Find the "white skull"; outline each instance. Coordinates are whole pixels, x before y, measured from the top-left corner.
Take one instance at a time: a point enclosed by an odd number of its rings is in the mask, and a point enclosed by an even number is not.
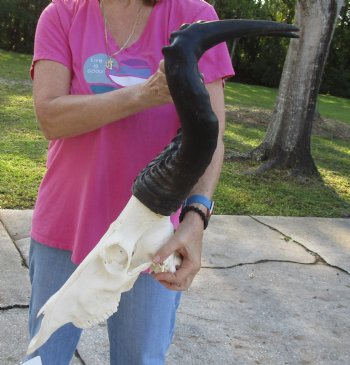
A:
[[[181,263],[180,257],[174,253],[163,264],[156,267],[152,263],[152,257],[158,250],[173,235],[173,228],[169,217],[159,215],[154,213],[133,196],[116,221],[112,223],[108,230],[97,245],[83,261],[59,291],[53,295],[39,311],[38,316],[43,315],[40,329],[29,345],[27,353],[30,354],[43,345],[56,330],[65,324],[71,322],[78,328],[87,328],[106,319],[117,311],[121,293],[130,290],[141,272],[151,268],[155,271],[176,271],[176,266]]]

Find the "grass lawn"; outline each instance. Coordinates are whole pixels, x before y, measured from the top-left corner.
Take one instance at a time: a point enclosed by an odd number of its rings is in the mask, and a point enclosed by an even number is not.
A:
[[[0,175],[0,208],[32,208],[36,198],[38,186],[45,170],[45,164],[47,148],[47,142],[42,136],[34,117],[31,93],[31,86],[28,71],[31,60],[30,56],[0,51]]]
[[[341,217],[350,215],[350,140],[330,139],[314,136],[312,142],[312,153],[322,177],[323,183],[316,179],[294,177],[283,171],[273,171],[257,176],[243,174],[258,165],[251,162],[225,162],[219,185],[214,197],[221,203],[217,205],[216,213],[229,214],[271,215]],[[246,151],[258,145],[264,136],[265,128],[260,126],[251,126],[228,120],[225,137],[226,150],[233,150]]]
[[[276,171],[260,176],[245,175],[244,172],[253,167],[253,163],[225,163],[219,185],[215,195],[217,214],[242,214],[338,217],[350,215],[350,140],[314,136],[312,143],[313,155],[323,178],[323,182],[311,179],[303,179],[291,177],[285,171]],[[45,170],[45,161],[47,150],[47,142],[42,136],[34,117],[28,71],[31,60],[30,56],[0,51],[0,208],[33,208],[38,186]],[[272,109],[277,90],[249,85],[227,83],[226,102],[236,106],[248,106],[254,109]],[[225,140],[227,150],[233,149],[244,151],[257,145],[264,135],[265,127],[242,124],[239,120],[228,119]],[[350,124],[350,100],[324,96],[320,96],[319,108],[322,116]]]
[[[267,109],[272,110],[274,106],[277,94],[277,89],[270,88],[259,86],[234,83],[230,82],[226,84],[226,103],[241,106],[246,106],[261,109]],[[350,124],[350,99],[339,98],[326,95],[320,95],[318,102],[318,110],[323,117],[336,120],[345,123]]]

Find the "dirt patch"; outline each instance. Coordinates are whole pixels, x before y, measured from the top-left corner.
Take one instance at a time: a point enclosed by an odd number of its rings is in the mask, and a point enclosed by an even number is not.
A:
[[[226,112],[228,117],[236,122],[253,126],[267,126],[270,121],[272,117],[272,111],[264,109],[251,108],[245,107],[227,107]],[[313,134],[324,137],[331,138],[338,138],[343,139],[350,140],[350,125],[334,120],[323,118],[321,117],[316,118],[313,124]]]
[[[320,118],[316,119],[313,124],[313,131],[316,135],[325,136],[331,138],[339,138],[343,139],[350,140],[350,125],[334,120],[324,118],[320,117]]]
[[[30,80],[14,80],[3,78],[0,77],[0,84],[4,84],[6,85],[24,87],[22,88],[31,89],[32,87],[32,81]]]

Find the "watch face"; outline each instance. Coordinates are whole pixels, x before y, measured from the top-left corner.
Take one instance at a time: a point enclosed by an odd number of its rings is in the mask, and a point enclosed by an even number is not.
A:
[[[211,215],[214,209],[214,204],[215,206],[214,201],[211,202],[210,210],[208,211],[210,211],[210,215]]]
[[[209,220],[212,214],[214,207],[214,201],[212,201],[210,207],[207,212],[207,219]]]

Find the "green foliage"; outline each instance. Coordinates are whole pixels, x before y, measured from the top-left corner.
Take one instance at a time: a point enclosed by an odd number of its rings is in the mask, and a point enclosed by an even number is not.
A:
[[[350,40],[350,5],[348,0],[346,4],[342,10],[340,16],[339,23],[336,29],[331,45],[327,64],[325,70],[325,74],[321,88],[321,92],[331,94],[335,96],[342,96],[350,99],[350,46],[349,48]]]
[[[283,39],[263,37],[259,38],[241,38],[233,55],[233,64],[237,72],[234,81],[271,87],[278,87],[280,80],[289,43],[289,39]],[[330,52],[321,87],[321,92],[337,96],[350,98],[350,50],[349,46],[350,42],[350,6],[347,0],[339,20],[331,46]],[[211,0],[221,19],[235,18],[250,19],[262,19],[290,23],[294,21],[296,0]],[[231,42],[229,42],[229,48],[233,47]]]
[[[289,42],[289,40],[285,39],[269,37],[240,38],[237,47],[233,53],[233,64],[237,72],[235,79],[238,82],[250,83],[272,87],[277,87],[279,83]],[[270,0],[261,1],[245,0],[243,1],[239,0],[219,1],[212,1],[221,19],[235,18],[240,19],[269,20],[291,23],[294,17],[295,0],[286,0],[282,1]],[[229,41],[229,48],[231,49],[233,43]]]
[[[0,0],[0,48],[25,53],[33,53],[33,48],[34,36],[37,20],[42,10],[50,1],[48,0],[37,0],[33,1],[25,0]]]

